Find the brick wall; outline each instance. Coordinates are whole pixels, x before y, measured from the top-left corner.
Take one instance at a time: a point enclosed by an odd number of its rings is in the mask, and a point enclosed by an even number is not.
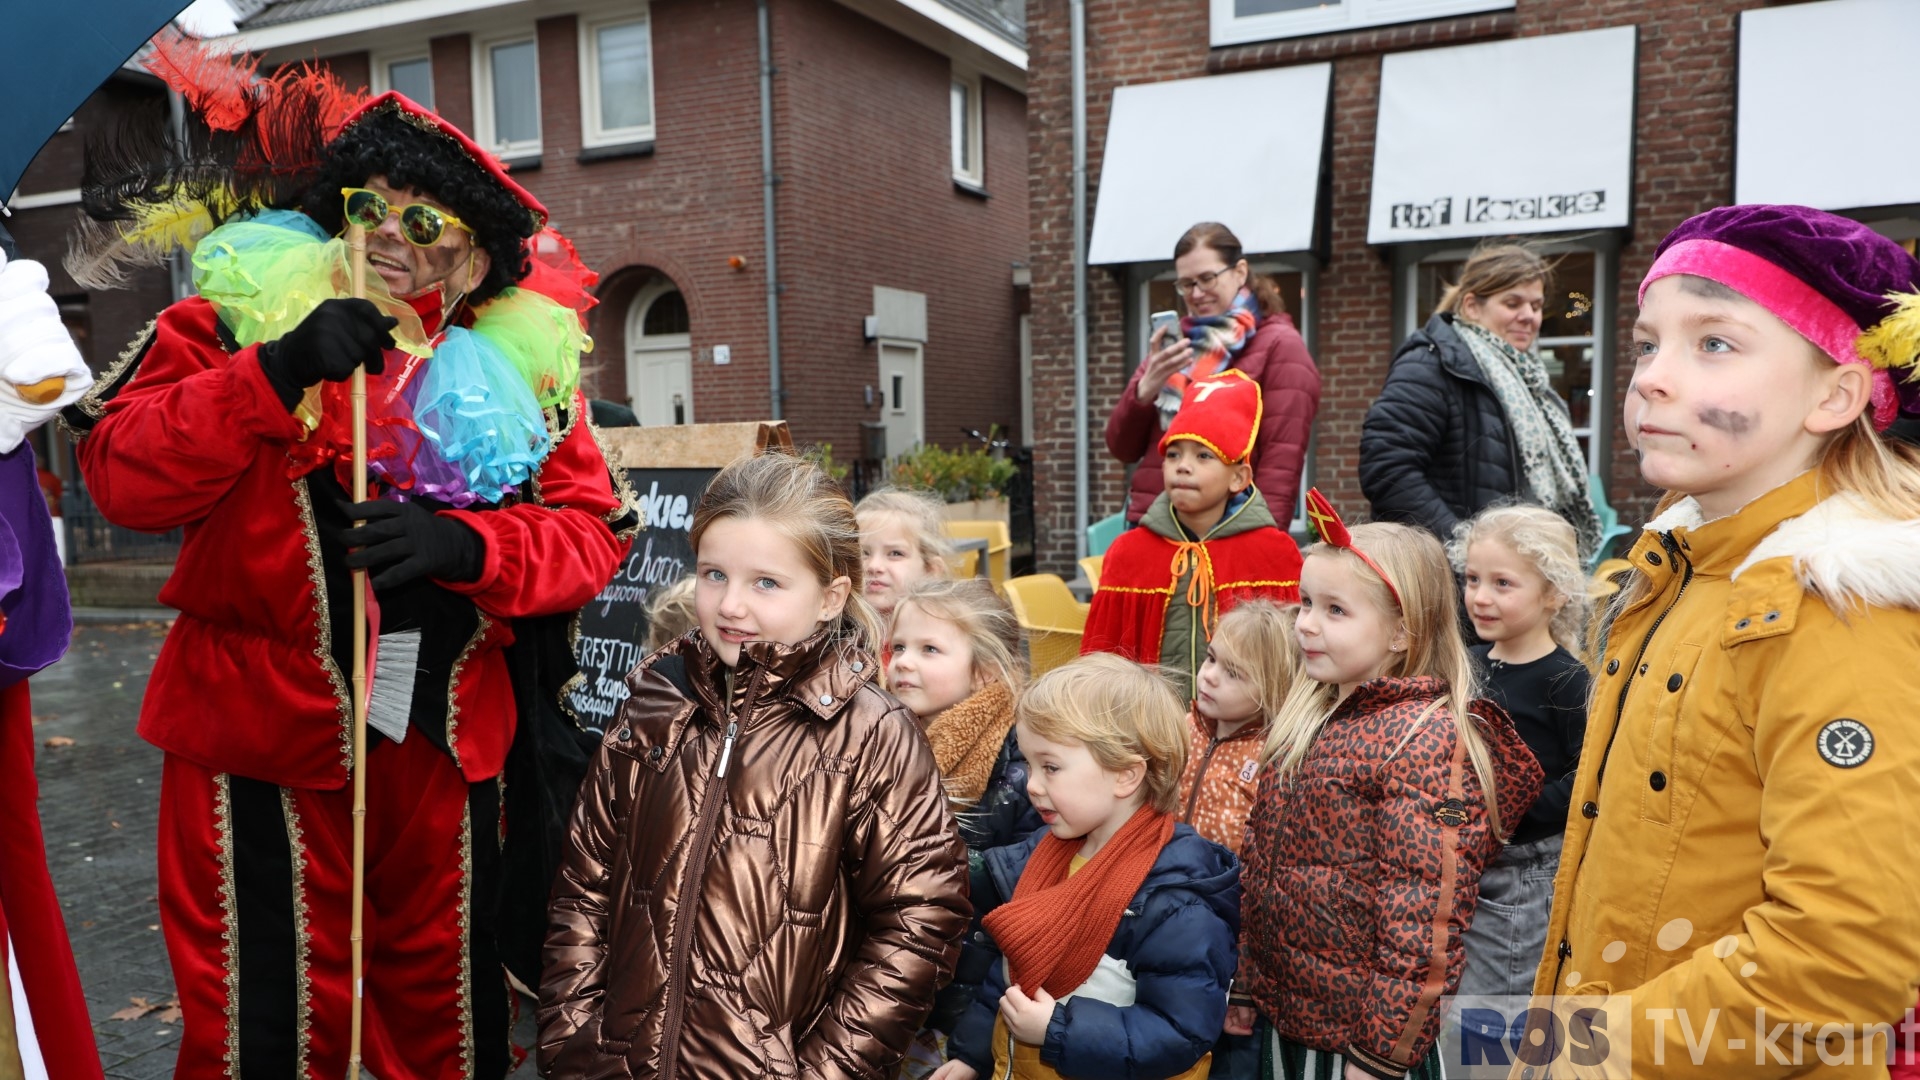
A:
[[[1493,36],[1559,33],[1628,24],[1640,26],[1634,224],[1620,258],[1615,342],[1629,341],[1636,287],[1661,236],[1686,216],[1731,199],[1736,13],[1756,0],[1699,0],[1685,4],[1628,0],[1572,5],[1543,0],[1521,0],[1514,13],[1209,51],[1206,5],[1188,0],[1171,9],[1130,0],[1095,0],[1088,4],[1089,202],[1096,201],[1108,105],[1113,87],[1286,63],[1333,60],[1331,256],[1319,275],[1316,355],[1325,385],[1317,425],[1316,482],[1342,506],[1363,506],[1356,479],[1360,423],[1384,378],[1393,347],[1391,252],[1365,243],[1382,51]],[[1071,143],[1069,21],[1067,0],[1038,0],[1029,7],[1034,340],[1040,552],[1042,567],[1068,572],[1072,545],[1072,414]],[[1140,357],[1122,354],[1123,297],[1110,272],[1095,268],[1089,281],[1092,466],[1091,515],[1095,520],[1121,507],[1123,469],[1105,453],[1101,436],[1106,414]],[[1617,431],[1611,477],[1614,502],[1625,521],[1644,520],[1652,499]],[[1533,152],[1551,152],[1554,119],[1541,117]],[[1623,395],[1629,366],[1613,363],[1615,402]]]
[[[987,79],[983,85],[985,198],[954,188],[949,139],[949,65],[946,59],[829,0],[779,0],[774,28],[779,76],[776,159],[782,179],[780,201],[783,361],[796,438],[831,441],[845,460],[858,445],[860,420],[879,421],[880,409],[866,406],[862,387],[878,384],[878,347],[861,336],[876,284],[927,295],[928,337],[925,347],[925,432],[932,443],[963,443],[962,427],[1016,426],[1019,418],[1017,311],[1012,280],[1013,263],[1027,259],[1026,120],[1022,96]]]
[[[864,404],[862,388],[877,381],[877,349],[860,334],[876,283],[928,293],[927,432],[936,441],[955,443],[958,427],[1018,423],[1017,320],[1011,265],[1027,257],[1024,96],[988,81],[984,94],[987,198],[959,193],[950,182],[946,59],[828,0],[777,0],[773,8],[775,125],[783,365],[787,416],[801,442],[831,441],[844,461],[859,445],[859,422],[880,417]],[[626,400],[626,324],[630,300],[645,282],[661,274],[680,286],[690,314],[695,416],[703,422],[756,419],[771,413],[762,205],[757,22],[753,4],[700,0],[656,0],[651,6],[656,137],[650,154],[582,161],[578,21],[570,14],[538,21],[543,150],[538,167],[515,172],[604,279],[590,328],[597,344],[582,377],[591,394]],[[434,39],[435,93],[442,113],[470,127],[472,91],[468,35]],[[710,363],[715,345],[730,345],[730,365]]]

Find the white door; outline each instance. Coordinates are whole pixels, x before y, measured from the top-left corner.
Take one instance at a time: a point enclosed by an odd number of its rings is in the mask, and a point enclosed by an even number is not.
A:
[[[688,315],[684,297],[671,282],[660,280],[639,291],[629,309],[627,374],[630,403],[641,426],[687,425],[694,422],[691,370],[691,353]]]
[[[883,420],[886,430],[888,456],[897,456],[924,442],[923,357],[922,347],[917,344],[882,341],[879,362]]]

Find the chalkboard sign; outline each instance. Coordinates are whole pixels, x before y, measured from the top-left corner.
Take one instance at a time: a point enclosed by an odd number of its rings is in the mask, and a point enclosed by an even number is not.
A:
[[[616,457],[638,499],[644,526],[612,580],[581,610],[576,654],[582,677],[567,694],[568,703],[583,727],[596,732],[604,729],[628,695],[624,678],[647,653],[647,606],[654,595],[692,571],[694,562],[690,533],[694,511],[707,485],[726,463],[769,446],[791,446],[784,423],[747,423],[656,428],[624,428],[601,432],[610,457]]]
[[[693,554],[689,534],[695,505],[718,469],[631,469],[628,474],[643,509],[644,530],[635,536],[631,551],[613,578],[581,612],[577,655],[584,680],[570,693],[570,704],[583,725],[602,729],[628,695],[623,678],[645,654],[648,635],[647,605],[654,595],[693,570]]]

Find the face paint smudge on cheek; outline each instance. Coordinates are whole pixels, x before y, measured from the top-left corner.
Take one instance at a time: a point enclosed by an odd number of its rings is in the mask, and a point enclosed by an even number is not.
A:
[[[1752,429],[1755,419],[1752,415],[1728,410],[1717,407],[1708,406],[1700,409],[1696,415],[1700,423],[1720,431],[1737,436],[1744,435]]]

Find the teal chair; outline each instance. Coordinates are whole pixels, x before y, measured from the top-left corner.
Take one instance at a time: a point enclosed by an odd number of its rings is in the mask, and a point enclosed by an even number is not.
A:
[[[1119,537],[1126,527],[1124,513],[1117,513],[1090,525],[1087,531],[1088,556],[1103,556],[1112,542]]]
[[[1586,569],[1591,574],[1599,563],[1607,558],[1616,539],[1634,532],[1632,528],[1620,524],[1618,512],[1608,503],[1602,478],[1596,474],[1589,474],[1589,494],[1602,528],[1600,542]]]

